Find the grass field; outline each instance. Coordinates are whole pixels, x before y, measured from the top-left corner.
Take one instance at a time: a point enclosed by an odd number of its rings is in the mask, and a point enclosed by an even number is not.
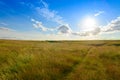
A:
[[[27,41],[7,40],[0,40],[0,80],[120,80],[120,41]]]

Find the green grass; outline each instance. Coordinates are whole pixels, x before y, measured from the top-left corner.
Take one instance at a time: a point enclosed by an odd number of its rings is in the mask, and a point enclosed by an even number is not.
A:
[[[120,41],[27,41],[7,40],[0,40],[0,80],[120,80]]]

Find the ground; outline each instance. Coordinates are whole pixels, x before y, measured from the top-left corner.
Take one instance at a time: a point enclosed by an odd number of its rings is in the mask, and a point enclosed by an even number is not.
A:
[[[102,41],[104,40],[94,41],[91,40],[87,41],[29,41],[11,40],[0,40],[0,80],[120,80],[120,41]]]

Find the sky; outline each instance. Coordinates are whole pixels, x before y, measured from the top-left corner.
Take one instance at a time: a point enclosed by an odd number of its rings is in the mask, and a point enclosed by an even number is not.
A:
[[[119,40],[120,38],[120,10],[119,6],[120,4],[120,0],[0,0],[0,39],[8,39],[27,40]]]

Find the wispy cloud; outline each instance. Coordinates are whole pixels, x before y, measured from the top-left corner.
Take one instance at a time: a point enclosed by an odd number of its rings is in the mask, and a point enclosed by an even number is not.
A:
[[[82,32],[75,32],[71,33],[74,35],[85,36],[93,35],[97,35],[101,33],[103,34],[106,33],[112,33],[119,32],[120,30],[120,17],[115,18],[117,19],[111,20],[112,21],[107,24],[107,25],[100,27],[102,28],[98,27],[94,28],[94,30]]]
[[[92,31],[80,32],[76,32],[72,30],[68,24],[59,26],[55,29],[52,31],[56,30],[59,34],[60,33],[64,35],[52,34],[43,34],[40,32],[19,32],[9,28],[5,27],[0,27],[0,39],[15,39],[30,40],[66,40],[81,39],[99,39],[97,38],[95,37],[98,36],[98,34],[105,32],[104,33],[110,32],[116,30],[114,31],[119,30],[120,32],[120,27],[119,29],[117,28],[112,28],[115,30],[111,30],[109,31],[110,28],[107,28],[108,30],[103,31],[103,27],[102,29],[98,27],[97,27],[93,30]],[[113,24],[117,23],[118,20],[119,22],[119,17],[116,19],[111,21],[111,23],[115,23]],[[33,19],[30,20],[36,24],[37,23],[38,23],[40,22]],[[44,26],[44,27],[47,31],[49,29]],[[66,36],[67,33],[69,36]],[[90,36],[93,35],[94,37]],[[108,27],[107,25],[106,27]],[[39,29],[38,27],[37,29]],[[100,39],[102,38],[98,38]],[[41,27],[40,28],[41,30]]]
[[[117,17],[117,18],[113,20],[105,26],[104,27],[102,30],[104,32],[111,32],[120,31],[120,17]]]
[[[40,32],[35,32],[37,31],[33,32],[34,31],[30,32],[22,32],[16,31],[12,29],[4,27],[0,27],[0,39],[9,39],[22,40],[70,40],[74,39],[69,36],[64,35],[52,34],[43,34]]]
[[[77,32],[73,31],[69,25],[70,24],[67,24],[61,25],[55,28],[48,28],[44,26],[43,26],[42,22],[34,20],[33,18],[32,21],[32,22],[36,23],[32,25],[36,28],[39,28],[43,31],[56,31],[61,34],[66,34],[80,36],[87,36],[94,35],[92,36],[102,34],[103,33],[114,32],[118,31],[116,32],[120,31],[120,17],[117,17],[117,18],[108,23],[106,26],[99,27],[95,27],[93,30],[81,32]]]
[[[92,30],[83,32],[74,32],[69,25],[70,24],[64,24],[59,26],[55,28],[48,28],[43,25],[41,21],[38,21],[34,19],[31,19],[32,23],[33,21],[33,26],[34,28],[39,29],[43,31],[53,31],[51,32],[57,31],[58,34],[65,34],[69,35],[67,34],[72,35],[73,35],[77,36],[75,35],[80,36],[85,36],[96,35],[100,33],[101,32],[101,28],[97,27]]]
[[[5,27],[0,27],[0,31],[15,31],[15,30]]]
[[[35,5],[29,2],[26,2],[23,1],[19,2],[19,4],[28,8],[28,9],[32,9],[35,8]]]
[[[115,19],[110,21],[107,25],[103,26],[102,25],[100,29],[100,27],[95,27],[94,30],[82,32],[72,32],[73,35],[85,36],[96,35],[100,34],[101,32],[101,34],[108,33],[112,33],[119,32],[120,30],[120,17],[118,17]]]
[[[94,14],[94,16],[98,16],[104,13],[104,11],[98,11],[98,12]]]
[[[61,25],[54,28],[48,28],[43,25],[41,21],[38,21],[34,19],[31,19],[31,20],[33,23],[33,27],[37,29],[41,29],[43,31],[56,31],[61,34],[71,34],[72,32],[72,30],[68,24]]]
[[[41,0],[41,2],[43,5],[42,9],[41,7],[36,7],[36,11],[42,16],[48,20],[55,22],[59,24],[65,24],[65,23],[60,15],[57,14],[57,11],[53,10],[50,10],[48,5],[45,1]]]
[[[16,30],[11,29],[6,27],[0,27],[0,39],[17,39],[15,37],[20,37],[18,35],[16,36]]]
[[[102,28],[98,27],[94,28],[94,30],[83,32],[74,33],[72,34],[83,36],[96,35],[100,34],[100,33],[104,34],[105,33],[112,33],[119,32],[120,30],[120,17],[115,18],[117,19],[111,20],[107,25],[100,27]]]
[[[72,32],[73,35],[84,36],[97,35],[100,33],[101,33],[101,28],[97,27],[96,26],[93,30],[81,32]]]
[[[58,30],[58,33],[63,34],[71,34],[72,32],[72,30],[68,24],[64,25],[59,26],[57,30]]]
[[[43,31],[56,31],[61,34],[68,34],[72,32],[72,30],[68,24],[64,24],[64,25],[57,26],[54,28],[49,28],[45,27],[41,21],[38,21],[34,19],[31,19],[31,20],[33,23],[33,27],[37,29],[41,29]]]
[[[7,26],[9,24],[2,22],[1,21],[0,25],[5,26]]]
[[[53,31],[53,29],[48,28],[43,25],[43,23],[34,19],[31,19],[31,20],[33,23],[33,27],[39,29],[41,29],[43,31]]]
[[[41,3],[45,6],[43,7],[48,8],[48,4],[42,0],[41,1]]]

